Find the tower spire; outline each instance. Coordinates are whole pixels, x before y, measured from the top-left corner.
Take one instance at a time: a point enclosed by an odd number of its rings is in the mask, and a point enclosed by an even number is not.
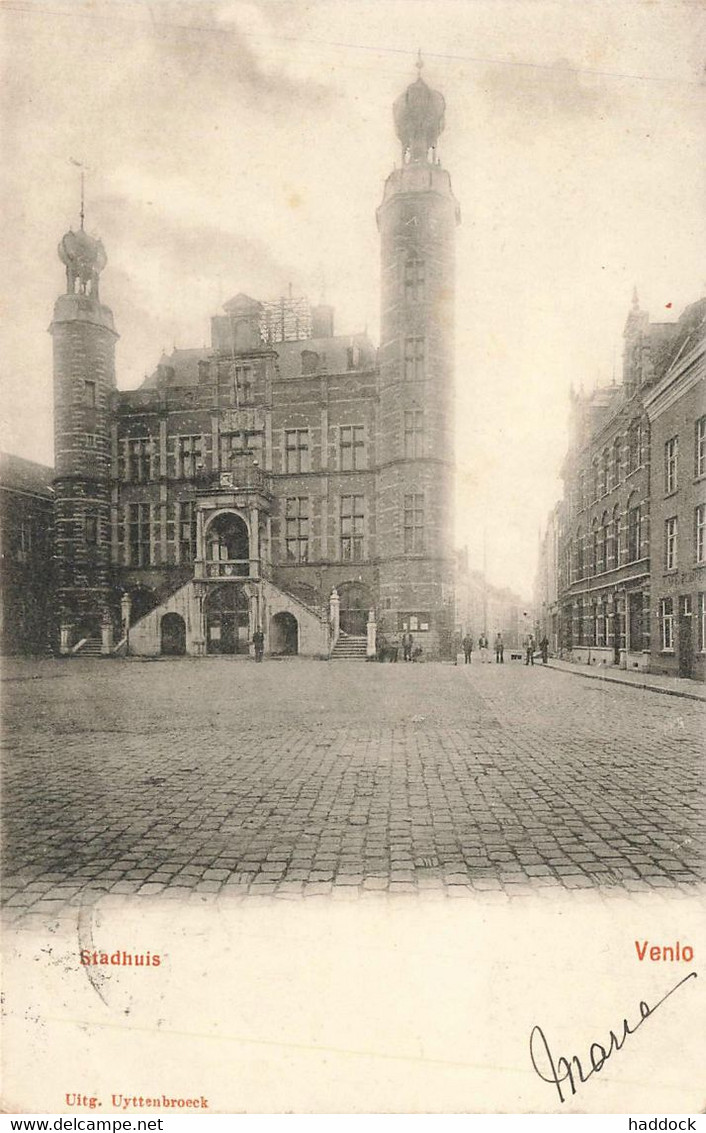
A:
[[[69,161],[80,169],[80,228],[82,232],[84,230],[85,208],[85,164],[71,157]]]
[[[421,77],[421,72],[424,66],[424,62],[422,57],[421,48],[419,46],[417,58],[415,66],[418,71],[419,77]]]

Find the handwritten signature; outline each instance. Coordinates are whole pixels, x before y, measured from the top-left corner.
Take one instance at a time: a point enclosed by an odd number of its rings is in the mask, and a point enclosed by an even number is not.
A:
[[[590,1069],[584,1067],[576,1055],[569,1057],[561,1056],[555,1061],[542,1028],[538,1024],[533,1027],[530,1037],[530,1056],[534,1070],[542,1080],[555,1086],[562,1104],[566,1099],[561,1085],[570,1086],[572,1096],[577,1093],[577,1082],[584,1083],[595,1073],[599,1072],[614,1052],[621,1050],[628,1036],[634,1033],[675,991],[689,980],[697,977],[697,972],[691,972],[683,978],[652,1007],[642,1000],[639,1005],[640,1019],[631,1027],[625,1017],[622,1022],[622,1032],[619,1037],[612,1029],[609,1033],[609,1042],[607,1046],[594,1041],[589,1048]]]

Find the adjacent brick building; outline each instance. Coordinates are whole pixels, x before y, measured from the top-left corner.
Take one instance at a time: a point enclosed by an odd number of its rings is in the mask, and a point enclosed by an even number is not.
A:
[[[0,612],[0,651],[4,654],[43,654],[50,648],[55,624],[55,613],[53,603],[52,535],[53,515],[52,468],[6,454],[0,454],[0,561],[2,570]]]
[[[325,655],[342,645],[369,653],[376,625],[391,633],[414,627],[417,641],[431,657],[452,650],[454,623],[453,475],[454,241],[460,212],[436,149],[444,123],[444,100],[419,75],[395,103],[394,116],[402,162],[387,179],[377,218],[381,242],[381,345],[378,352],[366,335],[336,336],[331,308],[291,297],[269,304],[239,293],[212,320],[211,348],[172,351],[137,390],[116,391],[114,355],[116,335],[111,312],[100,300],[97,287],[106,259],[102,245],[82,231],[65,235],[59,253],[67,269],[67,290],[57,301],[53,321],[56,442],[56,615],[63,652],[85,641],[144,654],[246,652],[260,629],[268,652]]]
[[[577,662],[704,676],[703,589],[706,435],[704,431],[704,352],[706,299],[691,305],[675,323],[651,323],[635,297],[624,328],[623,384],[597,389],[587,396],[572,394],[570,445],[563,467],[564,493],[560,514],[557,650]],[[540,577],[550,573],[540,550]],[[548,553],[553,540],[545,540]]]

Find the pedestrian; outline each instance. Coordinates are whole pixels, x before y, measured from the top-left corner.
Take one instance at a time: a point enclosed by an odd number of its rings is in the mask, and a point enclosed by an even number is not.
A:
[[[504,664],[504,644],[502,638],[502,634],[498,632],[495,638],[495,657],[496,663]]]
[[[414,640],[411,632],[405,631],[402,636],[403,658],[404,661],[412,661],[412,653]]]
[[[472,664],[473,639],[469,632],[467,633],[462,640],[462,644],[464,655],[464,664]]]
[[[259,628],[254,632],[252,641],[254,648],[255,658],[256,662],[262,662],[264,651],[264,635],[261,629]]]
[[[526,654],[525,663],[527,665],[534,665],[534,660],[535,642],[533,634],[529,633],[525,639],[525,650]]]
[[[397,663],[398,661],[400,642],[399,634],[395,632],[392,635],[389,647],[389,656],[390,662]]]
[[[545,633],[539,643],[540,652],[541,652],[542,662],[545,666],[547,664],[548,656],[548,650],[549,642]]]
[[[479,650],[482,663],[489,663],[488,644],[488,640],[486,634],[483,632],[479,638]]]

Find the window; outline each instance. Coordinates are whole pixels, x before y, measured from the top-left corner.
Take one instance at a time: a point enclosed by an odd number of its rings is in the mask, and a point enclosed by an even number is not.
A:
[[[191,479],[195,477],[198,470],[202,469],[203,451],[203,438],[199,435],[183,436],[178,438],[179,467],[179,478]]]
[[[309,530],[309,502],[308,497],[292,497],[285,500],[285,548],[287,561],[303,563],[308,562]]]
[[[640,465],[641,461],[641,425],[638,420],[630,424],[628,431],[627,473],[629,474],[636,470]]]
[[[640,558],[640,506],[638,505],[628,509],[628,526],[627,539],[628,561],[631,562]]]
[[[150,505],[145,503],[135,503],[128,506],[128,519],[129,561],[128,565],[142,567],[151,565],[150,540],[150,526],[151,512]]]
[[[341,426],[340,431],[340,469],[347,471],[365,468],[365,451],[364,426]]]
[[[251,458],[251,461],[261,455],[263,436],[261,431],[244,431],[221,435],[221,449],[222,457],[221,464],[224,469],[228,469],[237,458]]]
[[[675,569],[677,565],[677,517],[671,517],[665,521],[665,569],[670,570]]]
[[[614,559],[614,565],[616,568],[620,566],[622,547],[622,530],[620,513],[616,505],[613,514],[613,537]]]
[[[612,450],[612,487],[618,486],[620,482],[621,462],[621,450],[622,446],[620,437],[616,437],[613,443]]]
[[[405,265],[405,300],[408,302],[419,302],[424,299],[425,287],[425,266],[424,261],[416,259],[409,259]]]
[[[181,502],[180,509],[179,534],[180,562],[185,563],[194,561],[197,553],[197,528],[195,503],[191,501]]]
[[[698,648],[699,652],[706,652],[706,592],[700,592],[697,596],[697,622]]]
[[[584,578],[586,572],[585,569],[585,548],[584,539],[582,531],[579,531],[577,536],[576,555],[576,578],[580,580]]]
[[[421,410],[404,411],[404,455],[408,458],[416,458],[423,456],[423,434],[424,416]]]
[[[700,477],[706,474],[706,416],[703,416],[696,421],[695,428],[695,476]]]
[[[411,337],[404,340],[404,372],[406,380],[419,380],[424,378],[425,374],[424,370],[425,352],[424,345],[425,341],[423,337]]]
[[[664,598],[660,604],[661,636],[661,646],[663,651],[673,651],[674,647],[674,625],[673,602],[673,598]]]
[[[576,639],[577,645],[584,645],[584,630],[583,607],[583,600],[579,597],[576,607],[576,626],[577,630],[576,635]]]
[[[86,544],[95,546],[98,542],[98,516],[94,513],[86,513],[85,518],[85,540]]]
[[[96,382],[91,380],[85,380],[83,388],[83,404],[87,407],[92,408],[96,408]]]
[[[301,473],[310,471],[309,452],[309,429],[293,429],[285,431],[285,469],[287,473]]]
[[[404,538],[404,553],[421,553],[424,549],[424,494],[409,494],[404,496],[404,514],[403,518]]]
[[[678,442],[678,437],[673,437],[665,443],[665,492],[669,494],[677,489]]]
[[[127,461],[126,480],[146,481],[152,479],[153,473],[153,463],[156,464],[155,455],[151,438],[146,437],[142,438],[127,438]]]
[[[695,562],[702,563],[706,561],[706,504],[701,504],[695,508]]]
[[[303,350],[301,353],[302,375],[311,375],[316,373],[319,368],[320,362],[319,354],[311,350]]]
[[[356,494],[351,496],[342,496],[340,501],[341,509],[340,515],[341,527],[341,561],[357,561],[363,559],[364,555],[364,497]]]
[[[603,495],[607,493],[609,489],[610,461],[608,449],[605,449],[602,454],[601,460],[599,480],[599,494]]]
[[[233,369],[233,393],[236,404],[249,404],[252,400],[252,391],[253,387],[252,376],[253,371],[251,366],[235,366]]]

